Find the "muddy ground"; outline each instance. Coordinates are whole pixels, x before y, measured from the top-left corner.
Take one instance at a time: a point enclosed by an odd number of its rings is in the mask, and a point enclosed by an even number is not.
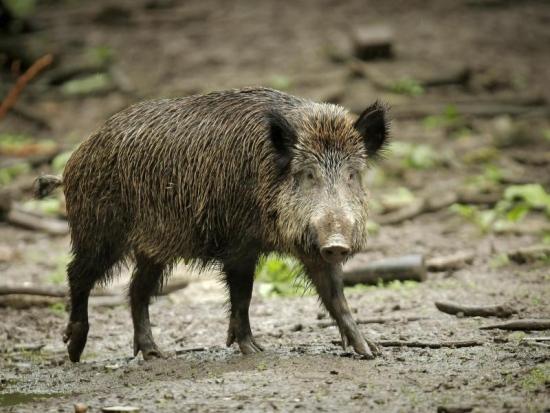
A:
[[[431,145],[434,162],[406,164],[392,154],[369,176],[373,201],[404,187],[418,197],[437,198],[465,187],[479,191],[502,191],[512,184],[537,183],[550,192],[549,130],[550,5],[542,1],[511,2],[507,1],[298,1],[283,5],[277,2],[228,2],[204,0],[187,2],[71,1],[55,7],[51,1],[39,7],[29,20],[36,29],[22,37],[28,50],[55,52],[57,69],[81,63],[89,50],[107,46],[114,53],[108,68],[117,80],[115,86],[90,95],[66,96],[58,86],[47,83],[47,71],[25,90],[17,104],[46,120],[49,128],[13,112],[0,122],[0,131],[51,139],[68,148],[80,141],[114,112],[136,100],[152,97],[184,95],[216,89],[258,84],[287,89],[290,93],[338,103],[357,110],[379,97],[396,108],[392,132],[394,140]],[[467,250],[476,253],[472,263],[456,270],[429,273],[426,282],[348,289],[347,296],[358,320],[380,317],[394,321],[360,324],[361,331],[375,339],[432,342],[475,340],[479,345],[462,348],[424,348],[386,347],[376,360],[364,360],[340,348],[337,328],[324,326],[328,318],[314,297],[264,297],[257,283],[251,310],[252,329],[265,348],[264,353],[243,357],[236,348],[225,348],[226,316],[225,295],[215,273],[192,275],[183,265],[175,272],[191,280],[188,287],[156,300],[150,309],[158,344],[169,354],[169,359],[146,362],[132,356],[132,330],[128,306],[91,306],[91,332],[81,364],[70,364],[60,337],[67,318],[61,306],[0,307],[0,412],[74,411],[73,403],[85,403],[93,413],[110,405],[132,405],[144,411],[382,411],[386,412],[465,411],[550,412],[550,346],[527,344],[524,338],[550,336],[550,331],[511,332],[478,328],[501,320],[493,318],[457,317],[438,312],[433,303],[438,299],[473,304],[511,304],[518,312],[513,318],[550,318],[550,267],[547,259],[519,264],[505,258],[508,251],[548,241],[548,217],[536,208],[511,229],[488,227],[478,220],[445,208],[392,225],[381,225],[372,235],[367,253],[372,260],[416,252],[430,258]],[[62,282],[69,246],[69,236],[57,237],[0,222],[0,284],[48,285]],[[367,63],[367,69],[350,58],[349,33],[352,28],[377,23],[394,28],[394,58]],[[465,67],[470,74],[468,82],[426,88],[418,94],[401,79],[429,79],[452,72]],[[489,102],[492,112],[474,111],[457,119],[441,114],[447,104],[457,104],[467,113],[475,102]],[[10,184],[24,186],[17,203],[30,197],[25,182],[38,173],[51,171],[51,166],[42,163]],[[418,108],[434,102],[427,114],[404,116],[404,108]],[[2,72],[3,92],[15,79],[6,69]],[[126,270],[116,286],[124,285]],[[510,108],[524,101],[519,111]]]

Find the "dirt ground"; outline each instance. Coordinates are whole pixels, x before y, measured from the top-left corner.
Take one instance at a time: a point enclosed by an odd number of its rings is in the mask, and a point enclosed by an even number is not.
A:
[[[287,89],[292,94],[339,103],[356,111],[379,97],[396,108],[391,137],[402,142],[429,144],[442,160],[428,168],[405,168],[390,154],[370,176],[373,201],[402,186],[419,196],[440,197],[470,182],[502,188],[513,184],[538,183],[550,192],[550,121],[547,103],[550,98],[550,4],[543,1],[297,1],[293,3],[207,0],[177,1],[66,1],[61,9],[45,2],[31,19],[37,30],[23,36],[28,48],[53,51],[60,67],[80,62],[86,49],[108,45],[115,53],[110,69],[119,83],[115,88],[96,95],[66,97],[57,88],[40,82],[24,91],[18,104],[29,106],[47,120],[49,131],[11,112],[0,124],[0,132],[14,132],[52,139],[69,148],[98,127],[108,116],[138,99],[179,95],[257,84]],[[74,403],[85,403],[92,413],[113,405],[137,406],[143,411],[349,411],[550,412],[550,347],[545,341],[533,346],[523,338],[550,336],[550,330],[518,332],[479,329],[502,319],[452,316],[438,311],[433,302],[443,300],[474,304],[509,304],[517,310],[516,318],[550,318],[550,267],[547,260],[519,264],[503,259],[508,251],[541,243],[548,238],[548,217],[539,211],[530,212],[522,225],[535,231],[486,231],[446,208],[373,231],[367,253],[372,260],[413,253],[432,258],[463,251],[475,251],[473,263],[457,270],[429,273],[426,282],[346,289],[357,321],[378,317],[389,320],[383,323],[361,323],[361,331],[379,341],[397,340],[431,342],[474,340],[480,345],[461,348],[384,347],[382,356],[368,361],[340,348],[337,327],[326,327],[327,316],[314,296],[268,298],[258,293],[262,285],[256,284],[251,310],[252,329],[266,351],[248,357],[224,345],[227,326],[225,292],[214,273],[193,275],[182,265],[175,272],[191,280],[188,287],[158,299],[151,306],[153,333],[170,358],[146,362],[132,356],[132,329],[128,305],[90,307],[90,334],[82,363],[70,364],[61,337],[68,315],[58,306],[0,307],[0,412],[74,412]],[[62,281],[70,243],[69,236],[53,236],[0,222],[0,284],[44,284]],[[368,63],[368,74],[358,73],[357,62],[340,58],[350,55],[349,34],[354,27],[385,23],[394,29],[394,58]],[[403,115],[404,108],[457,101],[466,112],[476,102],[505,102],[504,114],[473,112],[460,126],[469,132],[458,137],[449,120],[430,128],[423,117]],[[459,68],[469,69],[469,83],[429,87],[416,97],[383,88],[375,73],[394,86],[401,78],[429,79]],[[505,111],[521,100],[545,103],[529,110],[507,116]],[[489,162],[502,172],[496,181],[486,177]],[[51,169],[43,164],[18,181]],[[2,72],[2,82],[14,83],[8,72]],[[116,285],[123,285],[127,270]]]

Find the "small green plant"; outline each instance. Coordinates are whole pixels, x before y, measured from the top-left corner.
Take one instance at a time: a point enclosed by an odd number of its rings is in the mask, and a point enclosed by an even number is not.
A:
[[[530,211],[544,211],[550,218],[550,196],[540,184],[528,184],[524,185],[516,185],[510,186],[505,190],[503,198],[497,203],[493,209],[482,210],[476,206],[464,204],[455,204],[450,207],[451,211],[456,213],[474,224],[484,233],[494,230],[498,230],[506,227],[511,223],[520,222]]]
[[[56,303],[52,303],[49,307],[50,311],[58,315],[65,315],[66,311],[66,307],[64,303],[60,302],[54,302]]]
[[[478,192],[486,192],[493,191],[497,190],[501,181],[503,177],[503,173],[502,169],[494,165],[490,164],[487,165],[482,173],[478,175],[468,177],[465,182],[466,186]]]
[[[285,91],[291,89],[292,85],[290,78],[284,75],[274,75],[270,78],[269,85],[269,86],[275,89]]]
[[[19,163],[9,167],[1,168],[0,171],[0,185],[6,185],[10,183],[17,177],[31,171],[31,166],[26,162],[24,163]]]
[[[471,130],[463,116],[462,117],[455,105],[447,105],[440,115],[427,116],[423,122],[424,127],[428,129],[437,129],[442,128],[447,130],[454,138],[471,135]]]
[[[35,11],[37,3],[37,0],[4,0],[5,5],[11,12],[15,17],[22,18],[31,16]]]
[[[490,260],[490,266],[491,268],[496,269],[503,267],[509,264],[510,260],[507,254],[502,253],[495,256]]]
[[[421,83],[414,79],[407,77],[405,77],[400,79],[395,82],[390,86],[390,90],[395,93],[402,94],[410,96],[420,96],[425,92],[424,88]]]
[[[423,123],[426,128],[437,128],[453,126],[461,122],[461,117],[457,109],[454,105],[448,105],[440,115],[436,115],[428,116],[424,119]]]
[[[30,136],[21,134],[7,133],[0,133],[0,154],[10,156],[27,156],[51,151],[56,147],[56,143],[52,140],[44,139],[37,140]]]
[[[86,50],[86,57],[89,62],[93,64],[102,65],[106,65],[112,61],[114,57],[114,52],[112,48],[104,45],[99,46],[91,47]]]
[[[109,92],[113,87],[113,82],[109,75],[105,73],[97,73],[87,76],[67,81],[63,84],[61,89],[63,94],[69,96],[80,96]]]
[[[547,362],[538,367],[533,368],[527,375],[523,378],[521,383],[524,390],[532,392],[540,388],[550,384],[550,363]]]
[[[424,144],[417,144],[400,141],[395,141],[390,146],[390,150],[393,156],[401,159],[405,167],[417,169],[429,169],[441,163],[441,160],[436,152],[430,145]]]
[[[42,214],[52,216],[57,216],[60,214],[61,206],[61,201],[57,198],[46,198],[41,200],[32,199],[27,201],[23,203],[23,207],[28,210],[32,211],[36,211]]]
[[[70,259],[70,256],[67,254],[63,254],[58,257],[55,270],[48,274],[47,279],[48,282],[56,285],[60,285],[64,283],[66,278],[66,269]]]
[[[381,202],[383,206],[387,209],[397,209],[408,205],[415,201],[415,196],[408,188],[404,187],[400,187],[390,192],[386,193],[381,196]]]
[[[256,279],[261,283],[259,291],[264,296],[291,296],[304,295],[310,291],[302,281],[303,270],[300,264],[294,259],[290,257],[283,257],[273,254],[265,258],[261,259],[256,269]]]
[[[528,184],[524,185],[516,185],[510,186],[505,190],[504,197],[501,207],[509,210],[515,206],[519,205],[523,205],[529,210],[543,210],[550,218],[550,194],[548,194],[540,184]]]
[[[53,171],[57,173],[61,173],[64,169],[67,162],[72,154],[72,151],[66,151],[56,156],[52,161],[52,167]]]

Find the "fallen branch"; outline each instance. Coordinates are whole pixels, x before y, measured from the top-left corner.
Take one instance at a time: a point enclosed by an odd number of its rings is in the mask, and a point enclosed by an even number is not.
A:
[[[550,260],[550,245],[542,244],[538,245],[534,245],[507,252],[507,255],[509,259],[519,264],[532,263],[538,261]]]
[[[418,119],[433,115],[439,115],[444,112],[450,106],[454,107],[462,116],[479,118],[486,117],[490,118],[501,115],[518,116],[533,113],[537,113],[541,115],[546,115],[549,111],[548,105],[538,99],[537,101],[499,102],[501,101],[488,102],[474,101],[466,102],[456,101],[427,103],[412,105],[396,105],[392,107],[392,117],[396,119]]]
[[[12,347],[7,347],[3,349],[0,349],[0,353],[7,353],[28,352],[39,352],[44,346],[45,348],[45,344],[41,343],[36,343],[38,344],[19,344],[15,345]]]
[[[409,322],[423,320],[427,319],[427,317],[415,316],[408,317],[387,317],[385,318],[381,317],[375,318],[357,319],[355,324],[382,324],[394,322]],[[317,325],[321,328],[326,328],[337,325],[334,321],[326,321],[324,322],[319,322]]]
[[[470,251],[460,251],[456,253],[448,256],[436,257],[429,259],[426,263],[428,270],[433,271],[442,271],[453,270],[461,268],[467,265],[472,263],[475,256],[474,252]]]
[[[504,323],[485,326],[480,327],[481,330],[496,329],[520,331],[545,330],[550,330],[550,319],[521,319],[519,320],[515,320]]]
[[[345,285],[354,285],[359,283],[366,284],[378,284],[380,281],[385,282],[397,280],[403,281],[405,280],[424,281],[426,278],[426,269],[423,255],[411,255],[389,258],[373,262],[371,262],[366,254],[359,254],[344,265],[343,272],[343,280]]]
[[[17,79],[16,83],[4,99],[0,105],[0,119],[2,119],[6,114],[15,104],[19,95],[29,82],[48,66],[53,62],[53,55],[47,54],[37,60],[28,68],[26,72]]]
[[[547,344],[543,342],[535,341],[524,341],[522,340],[521,342],[523,345],[539,347],[546,348],[550,348],[550,344]]]
[[[465,316],[474,316],[489,317],[494,316],[503,318],[508,317],[517,312],[509,306],[505,305],[479,306],[472,306],[462,305],[450,302],[440,302],[435,302],[435,306],[441,311],[448,314],[456,315],[461,313]]]
[[[468,413],[472,412],[475,406],[438,406],[437,409],[437,413]]]
[[[68,291],[67,287],[47,286],[0,286],[0,307],[28,308],[38,306],[47,306],[64,301],[68,295]],[[111,291],[103,289],[95,289],[91,291],[90,304],[91,306],[112,307],[126,304],[128,300],[126,295],[117,291]],[[172,282],[165,285],[157,296],[164,296],[184,288],[188,286],[189,282],[187,280],[177,279]]]
[[[408,341],[394,340],[380,340],[375,343],[383,347],[407,347],[426,348],[430,348],[434,349],[450,347],[451,348],[471,347],[478,346],[483,346],[482,342],[473,340],[463,341],[456,341],[434,342]]]
[[[375,222],[382,225],[388,225],[397,224],[416,217],[425,213],[437,212],[442,209],[447,208],[456,203],[490,205],[496,204],[501,198],[501,193],[482,194],[468,193],[455,193],[451,192],[443,196],[439,196],[432,198],[425,198],[417,199],[409,205],[396,211],[376,217]]]
[[[44,216],[33,212],[27,211],[16,205],[12,205],[5,218],[10,224],[28,229],[42,231],[52,235],[65,235],[69,233],[69,227],[67,221],[61,220],[54,218]]]
[[[205,347],[193,347],[189,348],[177,349],[175,352],[176,355],[180,355],[193,352],[198,352],[207,351],[207,348]]]
[[[540,336],[542,337],[525,337],[520,340],[523,341],[538,341],[543,342],[547,341],[550,342],[550,337],[544,336]]]
[[[27,295],[49,297],[57,297],[64,298],[67,294],[67,288],[63,287],[49,286],[34,286],[30,287],[24,286],[0,286],[0,295]]]

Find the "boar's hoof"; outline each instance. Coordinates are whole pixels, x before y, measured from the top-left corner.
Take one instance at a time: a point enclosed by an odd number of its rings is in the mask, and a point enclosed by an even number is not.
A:
[[[263,351],[263,347],[258,344],[254,339],[254,338],[250,336],[242,340],[238,341],[238,343],[241,353],[246,355],[256,353]]]
[[[259,344],[257,342],[251,334],[246,335],[239,339],[236,338],[234,333],[231,330],[228,335],[228,338],[226,344],[228,348],[236,341],[242,354],[246,355],[260,352],[264,350],[263,347]]]
[[[65,332],[63,336],[63,341],[69,345],[67,347],[68,351],[69,357],[72,362],[79,362],[82,353],[86,344],[89,328],[89,324],[86,322],[80,321],[78,322],[69,322],[66,328]]]
[[[154,341],[150,339],[146,338],[134,338],[134,356],[137,356],[140,350],[145,361],[156,359],[167,358],[167,356],[159,349]]]
[[[367,338],[364,338],[357,328],[348,325],[340,329],[341,336],[342,340],[342,346],[344,350],[350,345],[354,348],[355,352],[363,356],[368,359],[372,359],[376,356],[381,354],[378,346],[371,340]]]

